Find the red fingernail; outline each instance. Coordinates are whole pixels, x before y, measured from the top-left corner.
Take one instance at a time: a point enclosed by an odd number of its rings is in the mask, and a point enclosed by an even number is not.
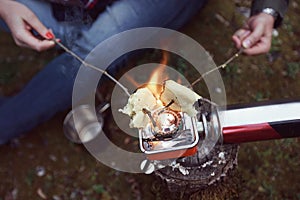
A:
[[[47,39],[54,39],[54,36],[49,30],[45,35]]]

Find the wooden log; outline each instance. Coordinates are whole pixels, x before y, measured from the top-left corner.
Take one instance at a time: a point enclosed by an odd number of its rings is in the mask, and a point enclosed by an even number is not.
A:
[[[178,163],[185,168],[188,174],[184,175],[178,168],[166,167],[162,169],[155,171],[155,175],[161,180],[162,184],[156,184],[154,192],[163,199],[203,199],[207,200],[214,199],[238,199],[238,192],[240,183],[240,179],[238,177],[236,168],[237,164],[238,145],[230,145],[216,145],[215,148],[205,157],[199,160],[199,153],[193,156],[182,158],[177,160]]]

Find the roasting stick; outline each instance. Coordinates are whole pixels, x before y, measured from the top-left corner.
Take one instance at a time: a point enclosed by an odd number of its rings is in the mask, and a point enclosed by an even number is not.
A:
[[[130,97],[130,93],[129,93],[127,88],[118,81],[106,71],[96,67],[96,66],[93,65],[86,62],[81,58],[73,52],[60,42],[58,41],[55,38],[51,40],[54,41],[54,42],[68,53],[78,60],[85,66],[91,68],[104,74],[110,79],[118,85],[119,85],[122,90]]]
[[[158,114],[160,114],[166,110],[166,108],[167,110],[169,106],[170,107],[175,101],[172,99],[169,103],[160,110]]]
[[[243,52],[244,48],[241,48],[240,50],[231,57],[224,63],[213,69],[210,69],[212,70],[206,72],[197,79],[191,84],[191,88],[193,86],[204,78],[204,77],[212,72],[221,68],[224,68],[231,62],[236,58]]]
[[[157,125],[153,117],[152,116],[151,111],[150,111],[145,108],[143,108],[142,111],[144,114],[148,115],[149,118],[152,124],[155,129],[157,128]]]

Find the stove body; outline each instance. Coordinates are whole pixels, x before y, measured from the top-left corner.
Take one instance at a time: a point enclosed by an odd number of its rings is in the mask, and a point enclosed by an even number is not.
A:
[[[139,134],[140,150],[146,154],[149,160],[163,160],[190,156],[194,155],[202,142],[206,140],[213,140],[222,143],[239,143],[295,137],[300,137],[300,101],[270,102],[272,101],[262,102],[252,105],[238,105],[230,106],[226,109],[214,105],[200,98],[195,106],[198,113],[196,117],[190,117],[185,113],[164,109],[154,111],[152,115],[156,125],[149,123],[145,129],[140,129]]]
[[[211,125],[215,123],[210,123],[213,119],[218,122],[216,112],[216,108],[212,114],[211,109],[211,105],[201,100],[199,100],[196,106],[198,112],[197,116],[193,117],[188,116],[185,112],[177,112],[167,109],[162,108],[152,112],[153,119],[156,124],[150,123],[143,129],[139,129],[139,142],[141,151],[144,152],[149,160],[163,160],[175,158],[191,156],[196,154],[200,140],[204,139],[205,135],[204,133],[209,131],[220,134],[220,131],[211,131],[212,129],[217,129],[220,127],[211,127]]]

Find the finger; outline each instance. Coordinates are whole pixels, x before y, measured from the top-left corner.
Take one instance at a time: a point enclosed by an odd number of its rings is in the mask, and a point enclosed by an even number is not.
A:
[[[31,34],[31,32],[27,31],[23,31],[19,34],[17,35],[20,36],[16,39],[20,42],[19,43],[24,45],[25,43],[25,46],[31,48],[35,50],[40,51],[46,50],[55,46],[55,45],[54,41],[44,40],[40,40],[36,38],[36,37]]]
[[[19,46],[27,48],[36,50],[37,51],[43,51],[53,47],[52,44],[48,45],[50,46],[41,44],[41,47],[35,46],[33,48],[32,44],[29,44],[22,41],[16,41],[16,42],[18,45]],[[43,42],[45,41],[40,41]]]
[[[242,45],[241,46],[242,43],[240,39],[239,40],[238,36],[234,35],[232,37],[233,42],[234,42],[237,49],[240,49]]]
[[[245,49],[249,48],[258,42],[261,38],[264,32],[264,26],[260,24],[261,25],[257,25],[256,27],[250,35],[243,40],[242,45]]]
[[[47,39],[55,39],[54,32],[53,34],[52,29],[48,29],[48,31],[45,36],[46,36]]]
[[[37,46],[35,43],[35,46],[31,46],[33,45],[31,44],[21,42],[20,41],[18,45],[22,47],[24,47],[35,50],[39,52],[47,50],[54,47],[55,45],[55,43],[51,41],[50,40],[51,43],[50,44],[48,43],[49,41],[39,41],[39,43]]]
[[[42,40],[44,41],[40,41],[39,44],[36,49],[38,51],[44,51],[54,47],[55,46],[55,42],[54,41]]]
[[[254,55],[258,54],[267,53],[270,49],[271,45],[269,41],[267,40],[269,39],[263,38],[260,42],[255,44],[255,45],[250,48],[244,50],[244,53],[248,55]]]
[[[241,39],[242,39],[247,36],[251,33],[251,31],[247,29],[238,29],[240,30],[236,31],[234,35]]]
[[[47,35],[48,30],[40,21],[36,16],[34,13],[30,12],[26,15],[25,15],[23,19],[24,19],[26,23],[36,31],[42,36],[45,38],[46,38],[46,33]]]
[[[29,31],[33,30],[32,29],[32,27],[30,25],[26,24],[25,25],[25,29]]]
[[[242,52],[245,53],[247,55],[256,55],[264,53],[266,53],[260,45],[256,46],[248,49],[246,49]]]
[[[241,29],[237,30],[234,34],[235,36],[240,37],[244,31],[244,29]]]
[[[249,30],[243,29],[238,29],[240,30],[236,31],[232,37],[232,39],[236,45],[236,46],[238,49],[241,48],[242,44],[242,42],[251,32]]]

